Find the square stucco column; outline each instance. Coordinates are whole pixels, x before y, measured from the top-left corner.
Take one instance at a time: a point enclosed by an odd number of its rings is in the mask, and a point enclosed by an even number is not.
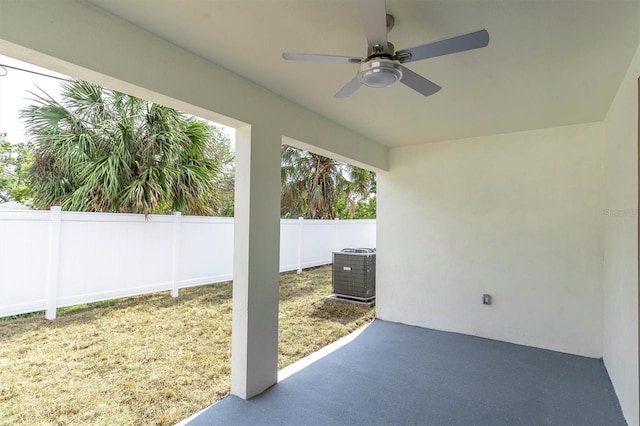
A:
[[[236,154],[234,243],[232,346],[232,380],[231,393],[244,399],[253,397],[276,383],[277,378],[278,321],[279,271],[280,182],[281,136],[274,132],[254,126],[248,126],[236,130]]]

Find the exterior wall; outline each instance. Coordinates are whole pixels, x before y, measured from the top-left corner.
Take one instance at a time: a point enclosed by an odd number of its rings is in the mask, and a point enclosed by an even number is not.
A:
[[[640,52],[639,48],[605,120],[606,166],[606,185],[604,231],[604,272],[603,277],[604,299],[604,361],[629,425],[639,424],[638,409],[638,269],[637,245],[638,169],[637,136],[638,98],[637,80],[640,73]]]
[[[390,153],[390,171],[379,175],[378,196],[377,316],[382,319],[437,329],[457,332],[594,357],[602,356],[602,222],[604,173],[602,123],[595,123],[507,134],[393,149]],[[480,302],[483,292],[493,295],[493,304],[487,307]]]

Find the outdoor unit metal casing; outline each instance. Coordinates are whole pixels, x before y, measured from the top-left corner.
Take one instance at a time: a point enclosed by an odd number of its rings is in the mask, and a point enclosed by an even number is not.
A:
[[[333,267],[332,271],[333,293],[339,297],[349,298],[359,300],[372,300],[375,296],[376,254],[374,249],[344,249],[339,252],[333,252]]]

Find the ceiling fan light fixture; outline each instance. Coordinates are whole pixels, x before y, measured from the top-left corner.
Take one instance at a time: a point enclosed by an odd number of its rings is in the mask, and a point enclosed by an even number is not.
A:
[[[377,58],[362,64],[357,76],[358,80],[363,84],[370,87],[381,88],[389,86],[402,78],[402,71],[399,64],[390,59],[382,58]]]

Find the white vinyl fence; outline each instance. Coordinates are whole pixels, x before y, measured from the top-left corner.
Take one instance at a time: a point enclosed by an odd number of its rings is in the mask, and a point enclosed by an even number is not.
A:
[[[48,319],[55,318],[56,308],[77,304],[167,290],[171,290],[174,297],[178,296],[178,288],[232,280],[233,260],[233,218],[204,217],[175,215],[149,215],[98,213],[63,212],[55,207],[50,211],[0,211],[0,317],[44,310]],[[288,271],[332,263],[332,252],[347,247],[375,247],[375,220],[322,220],[282,219],[281,224],[280,272]]]

